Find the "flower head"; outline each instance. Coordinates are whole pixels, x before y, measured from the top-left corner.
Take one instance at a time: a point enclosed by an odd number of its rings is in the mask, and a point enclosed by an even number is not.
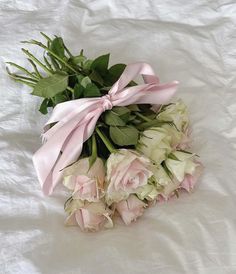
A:
[[[152,176],[152,172],[150,170],[151,163],[149,159],[135,151],[125,149],[121,149],[116,152],[111,154],[107,161],[107,175],[106,179],[107,183],[107,188],[106,199],[109,204],[113,202],[118,202],[122,200],[127,198],[131,193],[135,193],[138,187],[146,185],[148,183],[148,179]]]
[[[90,168],[89,158],[84,158],[64,170],[64,185],[72,191],[72,195],[74,199],[78,199],[92,201],[98,201],[103,191],[103,187],[105,175],[105,168],[102,159],[97,158]]]
[[[185,104],[184,104],[182,100],[179,100],[175,103],[170,104],[163,109],[165,110],[159,111],[161,112],[157,115],[157,119],[161,120],[162,121],[169,121],[173,122],[178,129],[180,131],[185,132],[189,124],[189,121],[187,108]]]
[[[167,157],[168,154],[172,151],[171,142],[171,137],[169,133],[165,128],[157,127],[153,127],[144,131],[139,140],[137,147],[138,150],[157,164],[159,164],[164,161]]]
[[[194,159],[194,154],[178,151],[172,153],[170,157],[165,162],[166,167],[171,174],[171,178],[168,183],[167,182],[160,194],[162,199],[163,198],[166,200],[173,196],[176,190],[184,189],[188,192],[192,190],[201,174],[202,174],[203,167],[202,164]]]
[[[85,201],[77,200],[71,200],[67,206],[66,205],[66,210],[69,214],[68,218],[66,220],[66,224],[69,225],[78,225],[81,229],[83,231],[97,231],[103,228],[109,228],[113,227],[113,222],[111,218],[112,211],[108,208],[107,207],[102,201],[91,203]]]
[[[147,205],[136,197],[135,195],[130,195],[127,200],[120,201],[120,202],[115,205],[116,210],[117,210],[125,224],[128,225],[133,221],[134,221],[143,214],[144,210],[144,209]]]

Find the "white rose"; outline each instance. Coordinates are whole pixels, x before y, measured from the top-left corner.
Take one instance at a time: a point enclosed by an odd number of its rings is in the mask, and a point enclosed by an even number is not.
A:
[[[167,124],[163,124],[161,127],[165,129],[166,129],[167,133],[171,138],[171,145],[173,149],[180,148],[180,149],[184,149],[188,147],[189,147],[190,142],[190,138],[187,131],[185,132],[184,132],[177,130],[175,126]]]
[[[74,199],[78,199],[92,201],[98,201],[103,192],[103,186],[105,178],[105,168],[102,159],[98,158],[96,160],[90,168],[89,158],[83,158],[78,161],[74,164],[68,167],[64,171],[64,182],[63,182],[66,187],[72,191],[72,195]]]
[[[65,221],[66,225],[71,225],[80,227],[82,231],[97,231],[103,228],[109,228],[113,227],[113,223],[112,219],[113,211],[110,210],[105,203],[101,201],[95,202],[90,203],[90,202],[78,200],[70,199],[70,200],[66,202],[65,210],[69,215]]]
[[[158,193],[157,187],[153,184],[147,184],[147,185],[140,187],[137,189],[136,194],[140,200],[142,200],[146,199],[150,201],[155,200],[157,196],[159,192]]]
[[[148,179],[152,176],[152,172],[150,170],[151,163],[149,159],[133,150],[121,149],[116,152],[110,155],[107,161],[107,173],[106,180],[107,184],[106,199],[107,203],[110,204],[114,202],[118,202],[128,198],[129,194],[135,193],[138,187],[146,185],[148,183]]]
[[[164,108],[163,112],[162,110],[157,116],[157,119],[163,121],[172,121],[180,131],[185,132],[188,126],[189,122],[189,120],[187,108],[185,104],[184,104],[182,100],[179,100],[175,103],[171,104]]]
[[[158,194],[162,195],[163,197],[167,197],[176,189],[177,189],[180,183],[172,180],[165,170],[160,164],[159,166],[153,167],[153,169],[152,170],[154,175],[153,175],[155,179],[157,184]]]
[[[184,180],[185,174],[188,174],[193,175],[193,174],[195,170],[198,165],[194,160],[194,154],[187,153],[179,151],[176,151],[171,154],[171,156],[165,162],[166,165],[168,169],[180,183],[181,182]]]
[[[137,149],[138,150],[157,164],[159,164],[164,161],[167,157],[168,154],[172,151],[171,144],[171,137],[169,133],[165,128],[157,127],[153,127],[144,131],[140,138],[138,142]]]

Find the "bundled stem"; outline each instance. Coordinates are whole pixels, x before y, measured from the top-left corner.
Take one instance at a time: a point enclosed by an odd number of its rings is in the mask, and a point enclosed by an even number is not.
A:
[[[115,151],[115,148],[106,136],[106,135],[102,133],[98,127],[97,126],[96,131],[98,135],[101,139],[111,154],[112,153]]]

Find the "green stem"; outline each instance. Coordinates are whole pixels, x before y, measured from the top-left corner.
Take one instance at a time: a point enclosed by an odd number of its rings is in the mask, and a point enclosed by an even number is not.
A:
[[[47,36],[47,35],[42,32],[40,32],[40,33],[47,41],[52,42],[51,38]]]
[[[6,64],[8,64],[17,68],[26,74],[36,79],[38,78],[26,69],[22,67],[21,66],[16,64],[12,62],[6,62]]]
[[[35,83],[37,83],[37,80],[36,79],[23,76],[11,73],[9,69],[8,68],[7,66],[6,69],[6,70],[9,76],[14,79],[20,79],[29,81]]]
[[[21,79],[15,78],[13,79],[17,82],[18,82],[22,83],[31,87],[33,88],[36,86],[31,82],[25,81]]]
[[[49,48],[40,42],[36,41],[37,40],[34,40],[26,42],[23,43],[28,43],[37,45],[43,48],[47,51],[59,61],[62,63],[74,72],[77,73],[77,71],[65,61],[56,54]]]
[[[23,48],[22,47],[22,51],[33,61],[35,61],[35,63],[36,63],[43,69],[48,73],[50,74],[54,73],[50,70],[42,63],[36,58],[27,50]]]
[[[144,120],[145,121],[149,122],[153,120],[150,119],[138,112],[135,112],[136,116],[137,116]]]
[[[68,86],[67,89],[73,93],[74,92],[74,88],[73,90],[72,88]]]
[[[109,151],[112,153],[115,151],[115,147],[114,147],[106,136],[101,132],[99,128],[96,128],[96,131],[99,136]]]
[[[73,100],[74,98],[74,90],[70,87],[69,86],[67,87],[65,93],[66,91],[66,95],[69,101],[70,100],[71,100],[70,94],[71,95]]]
[[[39,72],[36,65],[35,64],[32,60],[28,58],[29,63],[30,62],[34,69],[35,73],[36,74],[38,78],[43,78]]]
[[[53,71],[53,69],[51,65],[45,55],[43,56],[45,63],[49,69]]]
[[[61,70],[61,69],[59,65],[55,59],[51,56],[48,54],[52,63],[53,66],[55,70]]]
[[[10,77],[16,80],[20,80],[19,79],[28,81],[33,83],[37,83],[37,80],[31,78],[18,75],[14,74],[9,74]]]
[[[92,156],[91,154],[92,158],[95,158],[96,160],[97,156],[97,146],[95,134],[93,134],[92,137]]]
[[[63,43],[65,50],[72,59],[73,56],[67,47],[66,47],[64,43]]]

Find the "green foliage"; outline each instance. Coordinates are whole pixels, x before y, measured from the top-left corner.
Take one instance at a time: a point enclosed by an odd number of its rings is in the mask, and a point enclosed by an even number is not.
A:
[[[105,76],[107,72],[108,68],[110,54],[108,54],[100,56],[93,61],[90,67],[93,70],[97,71],[101,76]]]
[[[136,145],[138,141],[139,133],[138,131],[135,127],[131,126],[111,126],[109,132],[110,136],[112,140],[116,145],[123,146]]]
[[[104,120],[107,125],[116,126],[125,126],[129,119],[130,115],[130,110],[126,107],[113,107],[112,110],[110,110],[105,113]]]
[[[112,66],[109,69],[105,79],[107,80],[105,81],[111,85],[115,83],[119,78],[123,72],[126,66],[125,64],[116,64]]]
[[[40,106],[39,111],[43,114],[47,114],[48,113],[47,109],[49,100],[48,98],[45,98],[42,102]]]
[[[63,91],[67,88],[68,80],[68,74],[64,72],[56,72],[56,73],[50,76],[45,78],[39,79],[37,84],[35,86],[32,93],[30,94],[46,98],[50,98]]]
[[[127,65],[123,64],[115,64],[109,68],[109,54],[102,55],[93,60],[87,58],[81,49],[79,54],[73,55],[66,46],[62,38],[58,37],[51,38],[43,33],[41,34],[46,40],[45,44],[35,40],[24,41],[24,44],[31,44],[40,47],[45,51],[41,59],[36,58],[29,50],[23,48],[22,51],[26,56],[31,65],[31,70],[26,69],[12,62],[7,63],[15,69],[17,69],[22,73],[18,74],[12,73],[7,67],[7,73],[16,81],[27,85],[33,89],[32,95],[38,96],[42,98],[42,102],[39,109],[42,114],[47,114],[49,108],[66,101],[75,99],[99,97],[107,94],[111,87],[120,77]],[[90,166],[93,164],[97,156],[107,158],[112,152],[121,147],[134,148],[137,144],[140,133],[150,127],[159,127],[166,123],[172,126],[176,126],[171,122],[158,120],[158,116],[155,112],[151,110],[151,105],[145,104],[133,105],[126,106],[115,106],[110,110],[105,111],[98,120],[95,131],[90,139],[85,142],[81,155],[85,157],[90,157]],[[171,178],[171,173],[163,162],[163,167]],[[179,160],[172,154],[168,154],[170,159]],[[135,81],[131,81],[127,86],[131,86],[136,85]],[[162,111],[169,105],[163,105],[158,112]]]
[[[66,57],[65,56],[65,50],[63,40],[61,37],[56,37],[56,38],[52,40],[50,47],[51,51],[52,51],[57,55],[62,58]]]
[[[85,95],[83,96],[87,98],[92,97],[97,97],[101,96],[101,94],[99,88],[93,83],[89,83],[84,90],[83,94]]]
[[[84,87],[79,83],[77,83],[74,87],[74,99],[78,99],[82,97],[83,95]]]

